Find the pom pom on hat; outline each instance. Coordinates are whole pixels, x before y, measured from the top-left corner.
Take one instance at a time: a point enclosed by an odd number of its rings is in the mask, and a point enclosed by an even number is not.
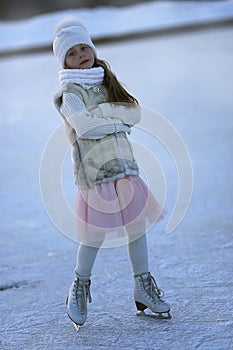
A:
[[[97,56],[96,49],[94,45],[86,28],[82,22],[75,18],[68,18],[70,19],[65,19],[59,23],[55,30],[54,38],[53,43],[53,52],[63,68],[65,61],[65,57],[68,50],[72,47],[79,44],[85,44],[92,48],[95,56]]]

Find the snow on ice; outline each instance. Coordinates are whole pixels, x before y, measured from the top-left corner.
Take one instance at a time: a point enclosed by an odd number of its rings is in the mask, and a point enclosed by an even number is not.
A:
[[[223,1],[159,1],[144,3],[122,8],[106,7],[99,7],[95,9],[75,9],[40,15],[26,20],[10,21],[0,22],[0,52],[8,49],[26,47],[34,47],[38,45],[46,45],[50,44],[52,39],[55,25],[65,16],[78,16],[87,26],[93,38],[103,37],[107,35],[116,35],[118,34],[142,31],[184,24],[211,21],[218,19],[225,19],[233,17],[233,0]]]

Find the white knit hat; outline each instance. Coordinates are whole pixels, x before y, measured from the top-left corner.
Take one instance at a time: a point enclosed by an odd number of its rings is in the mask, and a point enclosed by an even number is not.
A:
[[[68,18],[70,19],[65,19],[59,23],[55,30],[55,33],[53,43],[53,49],[54,53],[63,68],[66,54],[69,49],[76,45],[81,44],[85,44],[92,48],[95,56],[97,56],[96,49],[85,26],[84,26],[82,22],[77,19],[73,18]]]

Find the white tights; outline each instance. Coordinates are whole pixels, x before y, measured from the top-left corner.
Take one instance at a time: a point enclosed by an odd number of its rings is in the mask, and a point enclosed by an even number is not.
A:
[[[148,268],[148,260],[147,241],[146,236],[144,233],[141,237],[133,241],[128,244],[128,252],[132,268],[133,275],[138,275],[149,271]],[[92,269],[98,252],[100,247],[95,247],[87,246],[80,244],[77,255],[77,262],[75,270],[76,273],[79,277],[90,278]]]

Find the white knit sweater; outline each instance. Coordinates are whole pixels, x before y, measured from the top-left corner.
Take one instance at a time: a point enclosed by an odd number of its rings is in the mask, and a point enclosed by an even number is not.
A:
[[[78,137],[83,138],[97,139],[102,138],[107,135],[122,131],[130,133],[130,127],[140,122],[140,107],[129,108],[124,105],[120,104],[101,103],[89,108],[85,104],[82,98],[77,94],[69,92],[63,92],[62,104],[60,110],[62,114],[67,120],[71,127],[73,127]],[[62,70],[59,75],[60,79],[60,83],[63,88],[66,84],[73,83],[77,84],[87,90],[92,90],[96,94],[103,94],[103,87],[102,83],[103,79],[103,72],[101,67],[82,70]]]

